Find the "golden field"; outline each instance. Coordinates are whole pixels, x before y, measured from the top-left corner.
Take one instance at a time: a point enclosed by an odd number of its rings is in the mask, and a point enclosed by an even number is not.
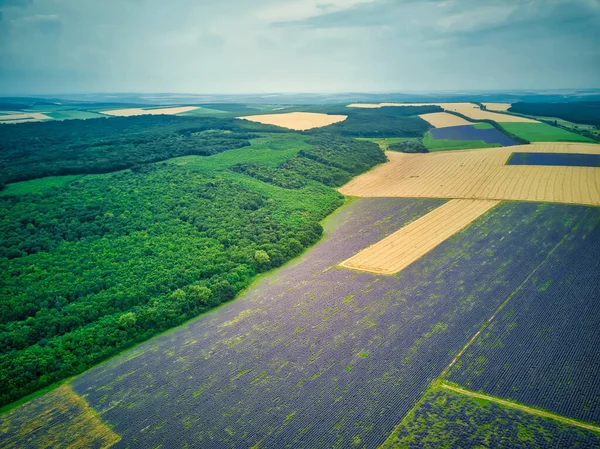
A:
[[[319,113],[293,112],[292,113],[272,114],[240,117],[238,118],[264,124],[273,125],[295,130],[300,131],[326,126],[343,121],[348,117],[344,115],[331,115]]]
[[[419,115],[419,117],[426,121],[436,128],[450,127],[457,126],[471,125],[472,123],[458,116],[444,112],[440,112],[436,113],[432,113]]]
[[[345,195],[363,197],[416,197],[538,201],[600,206],[600,167],[530,166],[504,165],[513,152],[542,152],[600,154],[600,144],[544,143],[527,145],[498,148],[452,151],[422,154],[409,154],[386,152],[389,162],[354,179],[338,190]]]
[[[393,274],[400,271],[430,251],[438,245],[465,227],[499,203],[499,201],[491,200],[472,200],[456,199],[450,201],[406,226],[382,240],[363,250],[340,264],[342,267],[383,274]]]
[[[171,107],[155,109],[129,108],[104,111],[99,112],[102,114],[114,116],[125,117],[144,115],[173,115],[198,109],[198,107],[190,106],[185,107]]]

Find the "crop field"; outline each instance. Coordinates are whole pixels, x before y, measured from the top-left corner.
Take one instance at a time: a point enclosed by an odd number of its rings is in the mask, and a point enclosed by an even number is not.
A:
[[[74,393],[69,385],[64,385],[23,405],[19,409],[14,409],[3,416],[0,422],[0,445],[5,449],[30,448],[96,448],[101,449],[110,447],[121,439],[120,437],[101,421],[96,412],[89,407],[84,399]]]
[[[447,151],[471,149],[492,148],[500,147],[500,144],[488,144],[481,140],[458,140],[436,139],[433,138],[431,133],[427,132],[422,140],[424,145],[432,152],[441,151]]]
[[[0,116],[0,124],[9,124],[18,123],[33,122],[47,120],[49,120],[52,118],[42,113],[33,112],[31,113],[24,113],[8,114]]]
[[[441,205],[443,201],[411,199],[366,199],[354,201],[326,223],[327,239],[288,266],[261,279],[238,300],[104,363],[72,381],[73,390],[87,401],[122,440],[114,447],[198,446],[215,448],[256,446],[270,448],[301,447],[379,447],[469,339],[567,234],[577,232],[575,225],[588,213],[588,208],[528,203],[502,203],[395,276],[382,276],[336,267],[339,263]],[[15,408],[10,420],[32,419],[26,408]],[[465,260],[473,269],[464,270]]]
[[[541,201],[595,205],[600,205],[600,168],[588,167],[507,166],[506,162],[514,150],[507,148],[467,150],[455,152],[442,152],[418,155],[387,152],[389,162],[369,172],[355,178],[339,190],[342,194],[363,197],[414,197]],[[523,152],[600,154],[600,145],[574,144],[534,144],[519,146],[519,150]]]
[[[363,250],[354,256],[341,263],[342,267],[384,274],[394,274],[405,268],[444,241],[465,227],[499,203],[498,201],[473,200],[452,200],[373,245]]]
[[[564,236],[531,277],[517,290],[498,316],[467,349],[445,378],[468,389],[517,401],[526,405],[537,407],[568,417],[600,425],[600,378],[597,374],[600,361],[600,317],[597,312],[600,280],[600,209],[570,206],[583,211],[572,231]]]
[[[487,111],[482,110],[479,106],[473,103],[461,102],[456,103],[391,103],[369,104],[351,104],[347,107],[364,108],[377,108],[393,106],[419,106],[436,105],[441,107],[447,111],[457,112],[474,120],[492,120],[501,123],[509,122],[528,123],[539,123],[538,121],[524,117]]]
[[[501,123],[501,126],[507,131],[517,136],[532,142],[587,142],[594,143],[595,141],[584,136],[559,128],[543,123]]]
[[[76,110],[56,110],[58,111],[48,112],[46,115],[50,118],[57,120],[80,119],[100,118],[105,116],[99,113],[86,111]]]
[[[569,448],[591,449],[600,446],[600,435],[596,432],[498,405],[492,402],[457,394],[446,390],[436,389],[427,393],[419,404],[404,419],[381,449],[431,449],[459,447],[465,449],[473,449],[486,447],[508,449]]]
[[[298,112],[291,112],[293,113],[271,114],[240,117],[238,118],[269,125],[273,125],[300,131],[327,126],[336,123],[346,120],[347,116],[343,115],[331,115],[318,113]]]
[[[418,115],[429,123],[436,128],[453,127],[465,125],[471,125],[471,123],[460,117],[455,115],[444,112],[437,113],[433,113]]]
[[[98,111],[100,113],[106,115],[122,117],[127,117],[143,115],[174,115],[183,113],[195,110],[198,107],[192,106],[185,107],[164,107],[152,109],[132,108],[110,110]]]
[[[481,140],[487,144],[497,144],[503,146],[507,146],[518,145],[518,143],[493,127],[477,127],[469,124],[462,126],[456,126],[440,128],[434,128],[429,131],[434,139],[458,140],[461,141],[473,140],[477,141]]]
[[[511,107],[511,103],[489,103],[483,102],[485,103],[481,103],[489,110],[496,111],[509,111],[507,110]]]
[[[533,165],[556,166],[567,166],[590,167],[600,167],[600,155],[596,154],[581,154],[541,153],[533,153],[519,152],[512,155],[507,162],[508,165]]]

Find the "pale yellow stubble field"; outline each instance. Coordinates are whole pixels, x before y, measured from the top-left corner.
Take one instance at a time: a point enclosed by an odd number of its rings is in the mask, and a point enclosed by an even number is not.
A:
[[[173,107],[154,109],[131,108],[102,111],[99,113],[113,116],[126,117],[144,115],[173,115],[198,109],[198,107],[190,106],[185,107]]]
[[[511,103],[482,103],[488,110],[495,111],[506,111],[511,107]]]
[[[19,123],[39,121],[48,120],[52,120],[52,118],[42,113],[18,113],[16,114],[4,115],[0,115],[0,123],[5,124]]]
[[[273,125],[295,130],[300,131],[326,126],[343,121],[348,117],[344,115],[331,115],[318,113],[292,112],[293,113],[271,114],[240,117],[238,118],[264,124]]]
[[[472,103],[458,102],[453,103],[390,103],[368,104],[351,104],[347,107],[364,108],[378,108],[392,106],[438,106],[447,111],[457,112],[474,120],[492,120],[501,123],[517,122],[530,123],[539,123],[538,121],[522,117],[481,110],[478,105]],[[493,105],[498,103],[489,103]]]
[[[452,200],[406,226],[382,240],[363,250],[340,264],[342,267],[383,274],[395,274],[423,256],[444,241],[465,227],[499,203],[497,200],[471,200],[457,199]]]
[[[539,201],[600,206],[600,167],[531,166],[505,165],[512,152],[542,152],[600,154],[600,144],[544,143],[536,144],[499,148],[453,151],[422,154],[406,154],[387,151],[388,162],[369,172],[357,177],[339,189],[342,194],[360,197],[409,197]]]
[[[472,123],[458,116],[444,112],[440,112],[436,113],[432,113],[419,115],[419,117],[426,121],[436,128],[440,128],[458,126],[471,125]]]

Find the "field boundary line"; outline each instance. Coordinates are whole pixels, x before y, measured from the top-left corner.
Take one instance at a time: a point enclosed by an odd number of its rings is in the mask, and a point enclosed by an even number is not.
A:
[[[446,368],[442,372],[438,378],[443,381],[443,379],[458,360],[476,339],[488,326],[510,301],[548,260],[554,253],[564,242],[574,228],[580,224],[581,220],[572,227],[554,247],[550,250],[546,256],[529,274],[494,312],[490,318],[486,321],[467,343],[458,353]]]
[[[338,265],[344,268],[386,275],[395,275],[470,225],[498,205],[502,201],[496,200],[481,200],[468,198],[470,199],[453,199],[419,218],[343,261]]]
[[[543,409],[528,406],[513,402],[508,400],[493,396],[468,390],[442,381],[439,386],[443,389],[447,390],[466,396],[486,400],[495,403],[527,413],[545,418],[549,418],[563,423],[583,428],[600,433],[600,426],[595,425],[583,422],[547,411]]]

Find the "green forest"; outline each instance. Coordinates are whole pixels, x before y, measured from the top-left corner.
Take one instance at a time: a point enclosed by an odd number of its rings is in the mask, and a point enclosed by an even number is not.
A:
[[[0,184],[34,179],[49,176],[107,173],[185,155],[200,155],[205,156],[250,145],[249,139],[256,137],[255,132],[286,132],[281,128],[233,119],[222,119],[203,117],[180,117],[163,115],[155,116],[121,117],[86,120],[53,121],[37,123],[24,123],[17,126],[0,126]]]
[[[184,322],[232,298],[249,285],[256,275],[284,264],[321,238],[321,220],[342,204],[344,198],[332,188],[386,160],[378,145],[333,134],[292,133],[282,129],[226,119],[149,116],[145,117],[80,120],[0,126],[3,159],[1,171],[7,181],[30,180],[8,185],[0,195],[0,404],[6,404],[84,370],[134,344]]]
[[[600,127],[600,101],[577,101],[579,102],[557,103],[530,103],[520,102],[512,104],[508,111],[511,112],[541,117],[558,118],[575,123],[594,125]]]

